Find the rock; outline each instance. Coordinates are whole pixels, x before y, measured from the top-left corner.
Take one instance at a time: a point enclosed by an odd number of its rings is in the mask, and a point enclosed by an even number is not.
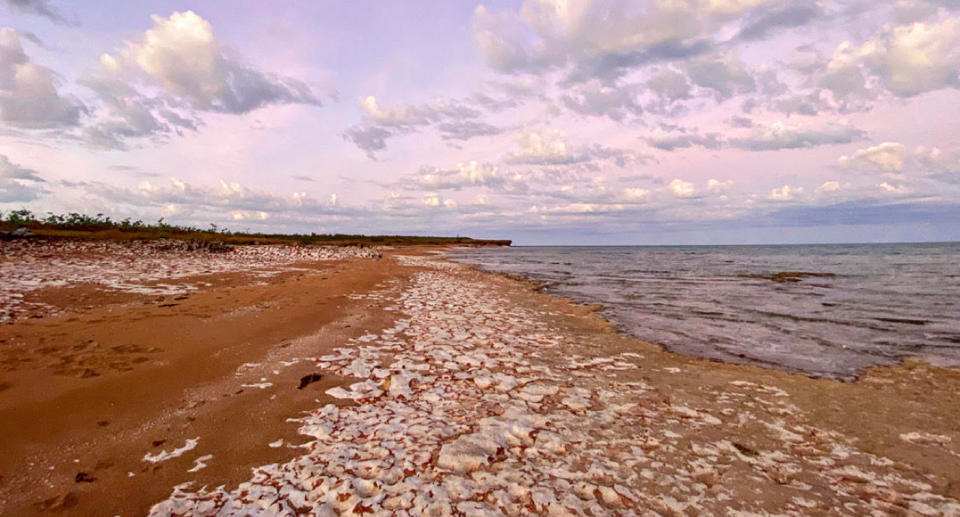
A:
[[[84,482],[89,483],[93,482],[97,479],[92,476],[92,475],[85,472],[78,472],[75,477],[75,482],[78,483]]]
[[[318,381],[322,379],[322,375],[318,373],[312,373],[301,377],[300,382],[297,389],[301,390],[310,384]]]
[[[0,237],[5,238],[11,239],[20,238],[29,238],[36,237],[36,234],[35,234],[25,227],[21,227],[9,232],[0,232]]]

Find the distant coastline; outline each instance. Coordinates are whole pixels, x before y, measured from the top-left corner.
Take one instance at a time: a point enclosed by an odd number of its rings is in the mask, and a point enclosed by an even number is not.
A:
[[[169,224],[162,218],[155,223],[146,223],[141,220],[134,221],[129,218],[116,220],[102,214],[90,215],[76,213],[64,214],[51,214],[41,217],[25,209],[0,213],[0,238],[11,238],[18,229],[26,229],[30,235],[55,238],[76,238],[110,240],[132,240],[171,239],[221,243],[229,245],[272,244],[309,244],[343,246],[367,245],[372,246],[449,245],[466,246],[511,246],[511,240],[477,239],[462,237],[395,235],[326,234],[258,233],[232,231],[210,224],[210,228]]]

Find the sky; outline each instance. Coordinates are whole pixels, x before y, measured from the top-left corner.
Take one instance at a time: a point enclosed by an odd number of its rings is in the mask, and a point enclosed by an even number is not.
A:
[[[0,212],[27,208],[39,214],[77,212],[245,231],[445,235],[513,239],[515,244],[709,244],[960,240],[960,1],[951,0],[581,0],[346,2],[0,0]]]

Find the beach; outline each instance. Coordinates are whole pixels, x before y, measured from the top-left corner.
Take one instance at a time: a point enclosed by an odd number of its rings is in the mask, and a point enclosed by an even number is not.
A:
[[[437,247],[365,248],[243,246],[229,252],[189,249],[175,243],[2,242],[4,287],[4,321],[0,333],[0,514],[183,515],[548,515],[841,514],[960,515],[960,372],[914,360],[868,370],[851,383],[679,355],[616,331],[594,308],[540,292],[534,283],[449,262]]]

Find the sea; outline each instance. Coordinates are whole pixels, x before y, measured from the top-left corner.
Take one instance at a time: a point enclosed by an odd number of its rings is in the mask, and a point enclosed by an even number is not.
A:
[[[460,249],[452,253],[452,260],[474,264],[485,270],[520,275],[543,283],[545,290],[583,303],[603,305],[603,315],[621,330],[678,353],[734,363],[750,364],[842,380],[852,380],[870,366],[896,364],[906,357],[918,357],[940,366],[960,366],[960,243],[692,246],[618,246],[520,247]]]

